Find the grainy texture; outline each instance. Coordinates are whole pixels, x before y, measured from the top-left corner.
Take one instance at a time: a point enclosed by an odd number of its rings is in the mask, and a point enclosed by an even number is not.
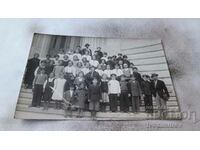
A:
[[[200,20],[198,19],[8,19],[1,19],[0,22],[0,64],[1,72],[0,76],[1,82],[0,107],[0,130],[200,130],[200,123],[197,121],[200,120],[200,108],[199,95],[200,82],[199,77],[200,69],[199,65],[200,51]],[[119,37],[161,39],[162,38],[167,58],[171,66],[175,68],[176,75],[172,76],[182,112],[184,112],[184,119],[181,121],[101,121],[34,121],[28,120],[26,121],[13,119],[15,108],[23,74],[28,55],[29,53],[33,32],[39,32],[43,33],[67,35],[94,36]],[[195,118],[195,112],[196,114],[196,121]]]

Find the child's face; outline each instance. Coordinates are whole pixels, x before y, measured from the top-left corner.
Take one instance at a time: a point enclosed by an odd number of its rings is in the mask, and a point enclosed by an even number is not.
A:
[[[90,67],[90,64],[88,63],[86,63],[85,67],[88,68]]]
[[[52,59],[50,62],[50,65],[54,65],[54,61]]]
[[[68,60],[68,55],[65,55],[63,56],[64,60]]]
[[[131,77],[132,80],[135,81],[135,77],[133,77],[135,76]]]
[[[109,70],[110,70],[110,65],[107,65],[106,69]]]
[[[82,63],[78,62],[80,63],[77,63],[77,67],[80,68],[82,67]]]
[[[128,68],[128,65],[126,64],[122,65],[125,67],[123,68]]]
[[[63,76],[65,75],[61,74],[58,76],[62,79],[65,77]]]
[[[113,75],[111,78],[113,80],[117,79],[115,78],[117,77]]]
[[[97,68],[100,70],[102,70],[101,64],[100,66],[99,64]]]
[[[119,65],[123,65],[123,61],[120,60],[119,63]]]
[[[74,61],[77,61],[78,60],[78,56],[75,55],[73,58]]]
[[[74,64],[71,62],[72,61],[68,62],[68,66],[70,66],[70,67]]]
[[[83,77],[84,76],[83,72],[80,72],[79,75],[79,77]]]
[[[123,75],[121,78],[121,81],[125,81],[125,77]]]
[[[62,60],[59,60],[58,63],[60,65],[62,65]]]
[[[86,50],[85,53],[85,55],[89,55],[89,51]]]
[[[45,70],[41,70],[41,74],[45,74]]]
[[[58,60],[59,58],[59,56],[56,56],[55,59]]]
[[[119,66],[117,65],[115,65],[115,69],[119,69]]]
[[[103,74],[102,77],[105,81],[107,79],[107,75],[105,74]]]

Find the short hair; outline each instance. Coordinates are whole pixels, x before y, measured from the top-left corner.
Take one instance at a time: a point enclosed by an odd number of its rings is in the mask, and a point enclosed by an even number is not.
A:
[[[123,55],[123,58],[128,58],[127,55]]]
[[[122,55],[122,53],[118,53],[118,55]]]

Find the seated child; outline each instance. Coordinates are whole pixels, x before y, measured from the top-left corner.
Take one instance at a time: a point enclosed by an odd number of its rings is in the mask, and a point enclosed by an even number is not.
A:
[[[76,49],[73,55],[74,58],[74,56],[78,57],[79,60],[83,59],[82,58],[81,54],[79,53],[79,49]]]
[[[58,61],[60,60],[60,56],[58,54],[54,56],[54,64],[55,66],[58,65]]]
[[[108,83],[108,90],[110,105],[110,109],[112,112],[116,112],[117,110],[118,103],[118,99],[120,95],[121,92],[120,85],[119,81],[116,80],[116,75],[114,74],[111,75],[111,79]]]
[[[86,54],[82,55],[82,59],[85,58],[88,60],[86,61],[91,61],[91,57],[89,51],[85,51],[85,53]]]
[[[101,65],[103,72],[105,70],[107,65],[105,60],[103,59],[102,58]]]
[[[63,49],[60,49],[57,55],[58,55],[60,60],[63,60],[63,55],[64,57],[65,53]]]
[[[76,68],[75,66],[76,72],[76,77],[79,73],[80,71],[81,73],[82,69],[82,62],[78,62]]]
[[[121,69],[120,69],[118,64],[116,64],[115,67],[116,68],[112,70],[112,74],[116,74],[117,78],[118,81],[120,77],[123,73]]]
[[[99,63],[98,60],[97,60],[95,55],[93,55],[92,60],[91,59],[89,63],[90,63],[92,67],[93,65],[96,69]]]
[[[118,63],[120,69],[123,69],[123,60],[119,60]]]
[[[63,58],[63,65],[65,68],[68,64],[69,60],[69,56],[68,55],[64,55]]]
[[[95,78],[94,78],[91,85],[89,87],[88,92],[89,110],[90,108],[92,118],[95,118],[96,116],[96,112],[99,111],[99,105],[101,98],[101,89],[99,85],[98,84],[98,80]]]
[[[102,56],[101,60],[105,60],[107,62],[108,61],[108,57],[107,54],[108,56],[107,52],[104,52],[103,54],[103,58]]]
[[[121,59],[123,62],[123,57],[122,53],[118,53],[118,57],[116,58],[117,64]]]
[[[53,93],[54,82],[55,78],[54,77],[54,73],[50,73],[49,78],[44,82],[43,89],[44,92],[43,95],[44,106],[44,110],[48,110],[48,107],[52,97]]]
[[[113,58],[109,56],[108,59],[109,60],[105,63],[108,65],[110,65],[110,68],[113,69],[115,65],[115,62],[111,59]]]
[[[128,66],[129,68],[130,66],[130,61],[128,59],[127,55],[123,55],[123,64],[127,64]]]
[[[78,62],[80,62],[78,57],[79,56],[75,55],[73,57],[73,63],[74,67],[76,67]]]
[[[81,70],[81,73],[80,71],[75,79],[74,84],[76,87],[77,88],[82,84],[85,86],[86,85],[85,80],[84,74]]]
[[[89,62],[87,62],[82,69],[82,71],[84,74],[85,75],[90,72],[90,66]]]

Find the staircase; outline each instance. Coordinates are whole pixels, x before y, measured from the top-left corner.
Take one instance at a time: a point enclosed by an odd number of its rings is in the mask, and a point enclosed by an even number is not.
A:
[[[31,103],[32,99],[32,91],[31,89],[27,89],[21,88],[16,109],[15,118],[28,119],[43,119],[50,120],[48,119],[61,120],[59,119],[68,120],[72,119],[85,120],[91,120],[91,116],[90,112],[86,111],[83,114],[84,118],[77,118],[77,112],[73,112],[71,117],[65,118],[64,115],[64,111],[62,110],[56,110],[53,103],[50,103],[50,106],[48,110],[43,110],[43,107],[38,108],[34,107],[28,107]],[[98,111],[96,120],[135,120],[154,119],[158,119],[158,114],[153,114],[152,116],[146,113],[145,114],[144,101],[140,102],[142,103],[140,109],[140,113],[131,113],[114,112],[114,113],[109,111],[109,106],[106,107],[107,112],[99,112]],[[170,119],[181,119],[181,116],[179,112],[179,108],[176,106],[178,105],[176,100],[175,97],[171,97],[167,103],[167,109],[168,113],[167,118]],[[154,109],[156,109],[156,105],[154,101],[153,103],[154,105]],[[118,109],[119,111],[119,107],[118,105]],[[130,109],[131,111],[131,106]]]

